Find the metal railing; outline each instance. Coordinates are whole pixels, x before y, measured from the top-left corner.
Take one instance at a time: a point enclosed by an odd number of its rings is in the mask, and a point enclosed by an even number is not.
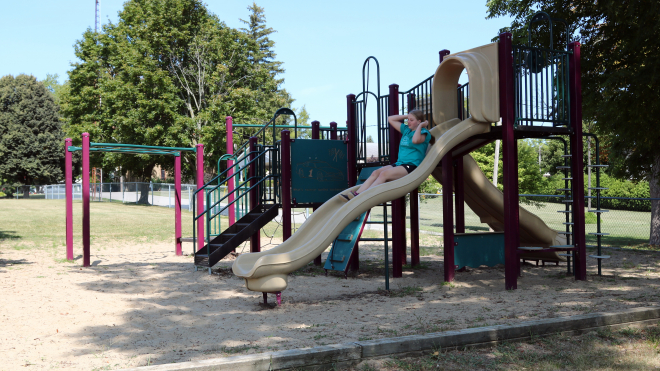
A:
[[[569,58],[571,53],[567,51],[554,50],[520,45],[513,45],[514,83],[514,93],[516,125],[533,126],[565,126],[570,127],[569,112],[570,107],[569,84]]]

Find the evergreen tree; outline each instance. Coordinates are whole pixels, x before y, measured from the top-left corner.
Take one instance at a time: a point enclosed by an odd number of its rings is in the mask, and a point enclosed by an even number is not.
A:
[[[9,75],[0,78],[0,160],[0,179],[14,184],[39,185],[58,182],[63,179],[64,137],[58,115],[58,108],[53,97],[44,84],[37,81],[35,77],[21,74],[15,77]],[[29,188],[25,186],[23,190],[25,198],[29,197]]]
[[[248,20],[240,19],[247,27],[239,29],[258,45],[258,49],[250,56],[250,60],[258,69],[265,69],[273,79],[268,84],[262,86],[264,92],[268,92],[267,99],[262,99],[259,105],[263,115],[272,115],[278,108],[285,107],[289,107],[294,102],[287,90],[280,88],[285,79],[277,77],[285,71],[282,67],[282,62],[275,60],[276,54],[274,51],[275,42],[268,37],[276,31],[266,25],[266,18],[263,7],[259,7],[254,1],[252,6],[247,7],[250,13]]]
[[[251,56],[253,63],[262,65],[268,68],[273,77],[284,72],[284,70],[281,66],[282,62],[275,61],[276,54],[273,49],[276,43],[267,36],[277,32],[273,29],[266,26],[266,18],[264,12],[264,8],[257,6],[256,2],[252,2],[254,3],[246,9],[250,10],[249,20],[240,20],[248,26],[240,29],[247,34],[249,38],[253,40],[257,43],[259,50]],[[282,84],[283,80],[277,80],[278,84]]]

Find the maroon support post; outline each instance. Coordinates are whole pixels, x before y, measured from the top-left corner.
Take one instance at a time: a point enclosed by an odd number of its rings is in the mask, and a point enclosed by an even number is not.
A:
[[[73,185],[72,166],[72,154],[68,149],[72,144],[72,138],[65,138],[65,179],[66,211],[66,260],[73,260],[73,205],[72,207],[73,194],[72,183]]]
[[[89,181],[90,167],[89,165],[90,143],[89,133],[82,133],[82,190],[83,212],[82,241],[83,239],[83,267],[87,267],[90,266],[90,185]]]
[[[355,98],[355,94],[349,94],[347,97],[347,143],[347,163],[348,187],[352,187],[355,186],[357,179],[357,121],[356,109],[354,104]]]
[[[405,196],[392,201],[392,253],[393,275],[394,278],[402,277],[402,265],[406,263],[405,217]],[[397,162],[398,158],[399,145],[401,138],[401,133],[391,126],[389,128],[389,147],[390,163],[393,164]],[[389,100],[388,115],[399,115],[399,87],[396,83],[389,86]]]
[[[574,53],[570,56],[569,69],[569,80],[570,106],[571,114],[570,118],[573,131],[571,135],[572,154],[571,161],[573,183],[573,213],[574,220],[573,237],[573,241],[576,248],[575,263],[575,280],[587,280],[586,267],[586,251],[584,199],[583,148],[582,117],[581,69],[580,56],[580,42],[573,42],[569,44],[569,50]]]
[[[512,56],[512,37],[510,33],[500,33],[499,49],[500,113],[502,120],[503,168],[503,187],[505,246],[505,290],[517,289],[517,279],[519,272],[519,260],[518,256],[519,242],[519,213],[518,180],[517,147],[514,130],[514,102],[513,98],[514,90],[513,86],[514,82]]]
[[[464,191],[464,178],[463,157],[461,156],[454,160],[456,165],[454,182],[455,184],[454,190],[455,198],[456,228],[456,233],[465,233],[465,211],[464,202],[465,198]]]
[[[311,122],[312,128],[312,139],[316,140],[320,139],[320,122],[316,120],[315,120]],[[319,266],[323,265],[322,264],[322,256],[320,255],[314,259],[314,265]],[[316,211],[317,207],[313,207],[313,211]]]
[[[441,64],[444,59],[444,57],[450,54],[450,51],[446,49],[442,49],[444,50],[439,51],[439,61]]]
[[[176,255],[181,256],[182,254],[182,243],[181,238],[182,238],[181,215],[181,152],[178,152],[174,158],[175,198],[175,249]]]
[[[419,265],[420,261],[419,252],[419,206],[418,202],[419,198],[419,187],[410,193],[410,213],[411,235],[411,265],[414,266]],[[416,108],[416,98],[414,93],[407,94],[407,104],[409,111]],[[432,121],[429,117],[425,118],[430,122]]]
[[[204,186],[203,152],[203,144],[196,144],[196,165],[197,169],[196,174],[196,181],[198,190]],[[205,243],[205,239],[204,226],[205,218],[199,218],[197,224],[197,241],[198,251],[203,248]],[[197,192],[197,207],[198,215],[201,215],[205,207],[204,202],[204,191]]]
[[[312,130],[312,139],[316,139],[316,140],[320,139],[320,122],[316,120],[315,120],[311,122]]]
[[[281,133],[281,170],[282,174],[281,179],[282,193],[282,215],[283,241],[285,241],[291,237],[291,219],[292,215],[291,204],[291,179],[292,175],[291,170],[291,147],[290,132],[284,129]]]
[[[235,198],[234,191],[234,169],[232,168],[234,161],[230,159],[226,161],[228,170],[227,175],[228,198],[229,207],[228,212],[228,225],[230,226],[235,223],[235,207],[234,203]],[[226,137],[226,153],[233,156],[233,118],[230,116],[226,116],[226,128],[227,132]]]
[[[347,119],[346,123],[347,127],[346,139],[347,143],[347,147],[348,187],[352,187],[356,185],[357,179],[357,154],[356,150],[357,146],[357,123],[355,106],[353,103],[355,99],[355,95],[351,94],[347,96]],[[359,270],[359,238],[356,244],[354,250],[350,257],[351,261],[349,262],[351,270]]]
[[[452,192],[453,180],[452,157],[450,152],[442,158],[442,182],[443,194],[442,198],[443,202],[443,230],[444,252],[444,281],[449,282],[453,281],[455,273],[454,246],[454,238],[453,203],[453,197]]]
[[[410,193],[410,213],[411,235],[411,266],[416,266],[420,264],[419,241],[419,192],[417,188]]]
[[[257,166],[256,162],[257,161],[253,162],[257,155],[256,153],[258,141],[258,137],[250,137],[249,142],[250,159],[251,163],[248,169],[248,175],[250,179],[250,185],[251,189],[249,193],[250,210],[257,208],[259,205],[259,193],[256,186],[257,181],[256,178],[257,170]],[[251,252],[260,252],[260,231],[257,231],[252,235],[250,240],[251,242]]]
[[[330,135],[330,140],[336,140],[338,139],[337,130],[337,123],[335,122],[330,122],[330,126],[331,130]]]

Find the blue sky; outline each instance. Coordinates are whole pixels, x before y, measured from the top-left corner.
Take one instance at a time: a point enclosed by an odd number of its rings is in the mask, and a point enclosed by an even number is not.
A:
[[[312,118],[327,126],[331,120],[344,125],[346,118],[345,98],[347,94],[361,92],[361,65],[368,56],[374,56],[379,60],[381,71],[381,91],[386,93],[388,85],[396,83],[406,90],[434,73],[438,63],[438,50],[445,49],[456,52],[487,44],[497,34],[499,29],[510,24],[511,18],[486,19],[486,0],[357,1],[261,0],[256,3],[265,9],[268,25],[278,32],[270,36],[276,42],[275,51],[285,70],[285,87],[296,100],[292,107],[299,108],[305,105]],[[87,27],[94,27],[94,0],[69,0],[63,1],[37,0],[29,2],[5,2],[0,17],[1,48],[4,57],[0,61],[0,75],[32,74],[40,80],[48,74],[58,74],[60,83],[66,81],[71,62],[75,61],[73,46]],[[210,10],[231,27],[244,27],[239,18],[247,19],[251,0],[209,1],[205,2]],[[101,0],[101,22],[116,22],[124,0]],[[375,87],[375,76],[370,85]]]

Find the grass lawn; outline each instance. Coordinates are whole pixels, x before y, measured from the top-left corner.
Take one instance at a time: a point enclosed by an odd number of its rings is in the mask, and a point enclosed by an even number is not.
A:
[[[507,342],[487,348],[444,351],[440,349],[432,354],[420,357],[388,360],[376,365],[367,362],[355,370],[404,370],[413,371],[436,370],[571,370],[643,370],[658,369],[660,365],[660,328],[656,326],[643,329],[630,329],[615,330],[605,329],[578,336],[555,335],[520,343]]]
[[[649,244],[651,212],[639,212],[620,210],[612,210],[602,214],[601,232],[610,233],[610,235],[601,237],[603,246],[627,247],[638,247]],[[442,199],[441,195],[424,196],[420,203],[420,229],[441,233],[443,228],[442,217]],[[550,227],[557,230],[564,231],[565,227],[562,223],[566,221],[564,214],[557,211],[565,209],[563,205],[556,203],[538,202],[531,205],[521,204],[525,209],[538,216]],[[465,222],[467,231],[489,231],[488,226],[480,221],[476,214],[465,204]],[[596,245],[596,237],[587,233],[597,232],[597,224],[586,224],[587,244]],[[382,207],[372,209],[372,219],[383,220]]]
[[[1,199],[0,207],[0,245],[4,247],[8,246],[17,249],[44,248],[65,246],[66,242],[65,200]],[[90,236],[92,245],[112,241],[137,241],[144,242],[174,240],[174,209],[152,206],[133,205],[105,202],[93,202],[90,206]],[[74,201],[73,205],[74,249],[82,249],[82,202]],[[192,214],[184,209],[182,215],[182,228],[183,236],[192,236]]]

